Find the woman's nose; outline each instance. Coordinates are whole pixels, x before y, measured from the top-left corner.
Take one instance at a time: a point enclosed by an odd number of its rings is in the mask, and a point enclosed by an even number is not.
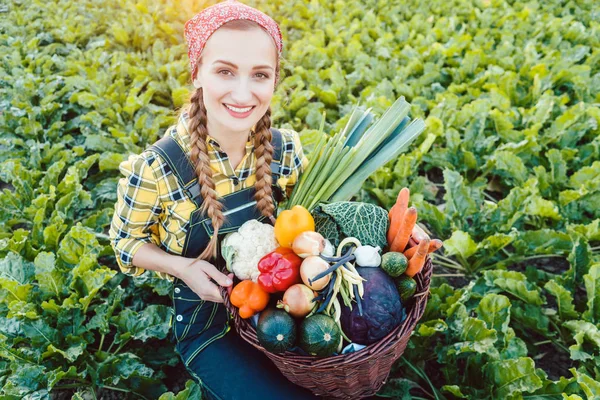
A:
[[[253,96],[252,91],[249,84],[245,79],[238,80],[238,82],[232,92],[232,99],[236,104],[243,105],[248,105],[252,100]]]

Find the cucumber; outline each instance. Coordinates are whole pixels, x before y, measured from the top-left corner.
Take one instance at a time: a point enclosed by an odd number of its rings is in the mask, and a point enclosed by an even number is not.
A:
[[[401,275],[405,272],[408,266],[408,261],[405,255],[399,252],[388,252],[383,254],[382,259],[381,267],[387,274],[393,278],[399,277]]]
[[[394,279],[397,288],[400,295],[401,300],[403,304],[406,304],[412,297],[415,294],[417,287],[416,281],[412,278],[406,275],[402,275]]]
[[[257,324],[257,337],[261,345],[267,350],[273,353],[282,353],[294,346],[296,339],[296,324],[294,320],[288,313],[283,310],[277,309],[269,308],[262,311]]]
[[[326,357],[335,353],[340,342],[341,336],[340,330],[334,319],[324,314],[316,314],[304,319],[299,328],[298,337],[299,335],[299,346],[309,354],[321,357]]]

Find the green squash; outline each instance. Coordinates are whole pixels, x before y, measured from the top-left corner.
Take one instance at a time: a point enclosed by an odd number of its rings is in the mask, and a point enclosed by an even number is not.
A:
[[[390,277],[394,278],[398,277],[403,274],[406,270],[408,266],[408,260],[405,255],[399,252],[388,252],[383,254],[382,259],[381,267]]]
[[[304,319],[299,328],[299,346],[309,354],[321,357],[326,357],[331,355],[336,352],[341,338],[341,333],[339,328],[334,319],[324,314],[316,314]]]
[[[417,287],[416,281],[412,278],[406,275],[401,275],[400,277],[393,279],[399,292],[402,303],[405,304],[412,298],[416,291]]]
[[[296,324],[294,320],[288,313],[283,310],[277,309],[269,308],[262,311],[257,323],[257,337],[261,345],[267,350],[273,353],[282,353],[294,346],[296,339]]]

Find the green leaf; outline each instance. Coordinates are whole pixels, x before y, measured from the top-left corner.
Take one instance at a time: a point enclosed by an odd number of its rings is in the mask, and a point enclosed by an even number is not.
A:
[[[595,348],[595,356],[600,355],[600,332],[596,326],[588,322],[579,320],[572,320],[562,323],[564,327],[570,330],[574,333],[573,337],[576,342],[577,343],[569,347],[571,354],[571,358],[574,360],[580,360],[584,361],[590,359],[594,359],[594,355],[589,353],[588,349],[584,349],[584,343],[592,344]]]
[[[414,382],[408,379],[402,378],[390,378],[386,383],[377,393],[377,397],[389,398],[403,400],[410,400],[413,398],[410,393],[410,390],[419,388],[420,386]]]
[[[138,313],[128,308],[122,310],[118,316],[113,316],[110,321],[117,325],[118,329],[121,334],[144,342],[152,338],[163,339],[167,337],[170,328],[169,323],[171,312],[171,308],[163,305],[157,305],[153,304],[144,308],[142,312]]]
[[[462,393],[460,387],[457,385],[445,385],[441,387],[441,390],[447,392],[458,398],[469,398]]]
[[[2,389],[2,394],[6,396],[18,396],[14,399],[23,399],[28,398],[37,399],[48,398],[48,392],[46,388],[46,383],[45,372],[46,368],[40,365],[24,364],[18,365],[18,370],[13,370]],[[11,365],[16,367],[16,363]]]
[[[0,300],[5,303],[15,300],[20,301],[26,301],[32,288],[34,273],[34,268],[32,264],[26,261],[19,255],[15,253],[9,252],[7,256],[0,260]]]
[[[172,392],[168,392],[161,395],[158,400],[192,400],[201,398],[202,395],[200,386],[191,379],[186,381],[185,389],[181,391],[175,396]]]
[[[578,189],[584,187],[588,190],[600,190],[600,161],[595,161],[591,166],[587,166],[580,169],[572,175],[569,181],[569,186],[574,189]]]
[[[566,320],[580,317],[579,316],[579,313],[575,310],[573,302],[573,298],[571,292],[554,280],[550,280],[545,284],[544,288],[554,296],[556,297],[557,304],[558,308],[558,312],[561,320]]]
[[[600,382],[596,381],[586,374],[578,372],[575,368],[571,368],[570,370],[577,379],[577,381],[584,392],[588,399],[595,399],[600,398]]]
[[[489,160],[494,165],[494,169],[497,174],[505,179],[515,185],[522,185],[528,178],[529,174],[521,158],[508,151],[496,151]]]
[[[444,248],[447,255],[454,255],[458,254],[466,260],[469,257],[474,254],[477,250],[477,245],[471,237],[468,232],[464,232],[459,230],[455,230],[450,238],[444,241]]]
[[[531,358],[525,357],[515,359],[496,361],[488,363],[486,367],[486,373],[493,384],[492,397],[495,399],[504,399],[513,394],[527,392],[533,392],[544,385],[535,370],[535,363]]]
[[[425,337],[429,337],[434,335],[438,333],[447,331],[448,327],[445,321],[439,319],[434,320],[430,320],[419,324],[417,331],[419,335]]]
[[[458,341],[449,346],[448,354],[459,354],[471,352],[494,354],[494,344],[497,339],[496,331],[493,329],[488,329],[484,321],[471,317],[467,317],[464,321],[462,328],[458,333],[459,333]]]
[[[565,274],[565,278],[570,280],[572,287],[578,284],[582,284],[584,275],[588,273],[591,260],[591,252],[590,247],[586,239],[580,235],[571,233],[572,241],[572,250],[567,259],[571,265],[570,270]]]
[[[517,237],[513,243],[517,252],[523,254],[565,254],[573,249],[571,239],[568,234],[554,230],[548,229],[541,229],[539,230],[534,230],[520,231]]]
[[[528,334],[532,331],[539,333],[546,336],[550,335],[549,329],[550,321],[548,317],[543,313],[541,308],[537,305],[530,304],[517,301],[512,301],[512,319],[516,322],[515,327]]]
[[[585,285],[588,298],[587,303],[588,308],[583,314],[584,319],[596,324],[600,323],[600,263],[595,263],[589,269],[589,273],[584,276]]]
[[[82,343],[78,343],[78,344],[71,346],[66,350],[64,351],[56,347],[52,344],[48,345],[47,351],[43,353],[43,358],[50,357],[57,354],[62,356],[68,361],[72,363],[76,361],[78,357],[84,353],[85,349],[85,345]]]
[[[48,390],[52,390],[52,389],[59,381],[63,379],[82,378],[77,372],[76,366],[71,365],[66,372],[62,368],[58,368],[47,373],[48,383]]]
[[[477,308],[477,314],[486,324],[489,329],[494,329],[498,334],[500,338],[503,338],[505,333],[507,332],[510,320],[510,313],[511,305],[510,301],[506,296],[490,293],[482,298]]]
[[[460,218],[464,218],[473,214],[478,211],[476,200],[480,197],[475,194],[464,182],[463,178],[458,172],[447,169],[443,171],[444,177],[444,187],[446,191],[444,195],[444,199],[446,202],[446,211],[447,215]]]
[[[520,272],[499,270],[493,270],[491,271],[485,271],[484,274],[486,285],[493,287],[495,286],[500,288],[525,302],[536,305],[542,305],[544,302],[537,288],[533,288],[528,284],[526,276]]]
[[[349,237],[355,237],[364,245],[378,246],[383,249],[387,244],[387,232],[389,224],[388,212],[384,209],[372,204],[357,202],[335,202],[333,203],[317,205],[312,213],[315,220],[315,230],[331,241],[332,244],[337,248],[342,238]]]
[[[67,262],[74,265],[80,264],[81,260],[87,256],[91,256],[95,259],[101,247],[98,242],[94,234],[85,229],[81,224],[74,225],[69,232],[61,242],[57,255]]]
[[[56,258],[54,253],[46,252],[39,253],[34,262],[36,273],[36,279],[38,282],[38,287],[48,296],[56,297],[57,298],[64,294],[67,285],[65,284],[67,275],[56,267]]]

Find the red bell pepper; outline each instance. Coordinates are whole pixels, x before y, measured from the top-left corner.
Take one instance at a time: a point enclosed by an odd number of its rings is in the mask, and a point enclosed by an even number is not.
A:
[[[277,249],[261,258],[258,264],[258,269],[260,273],[257,281],[263,290],[269,293],[282,292],[286,290],[294,284],[302,282],[300,273],[300,269],[303,259],[296,255],[291,248],[278,247]]]

